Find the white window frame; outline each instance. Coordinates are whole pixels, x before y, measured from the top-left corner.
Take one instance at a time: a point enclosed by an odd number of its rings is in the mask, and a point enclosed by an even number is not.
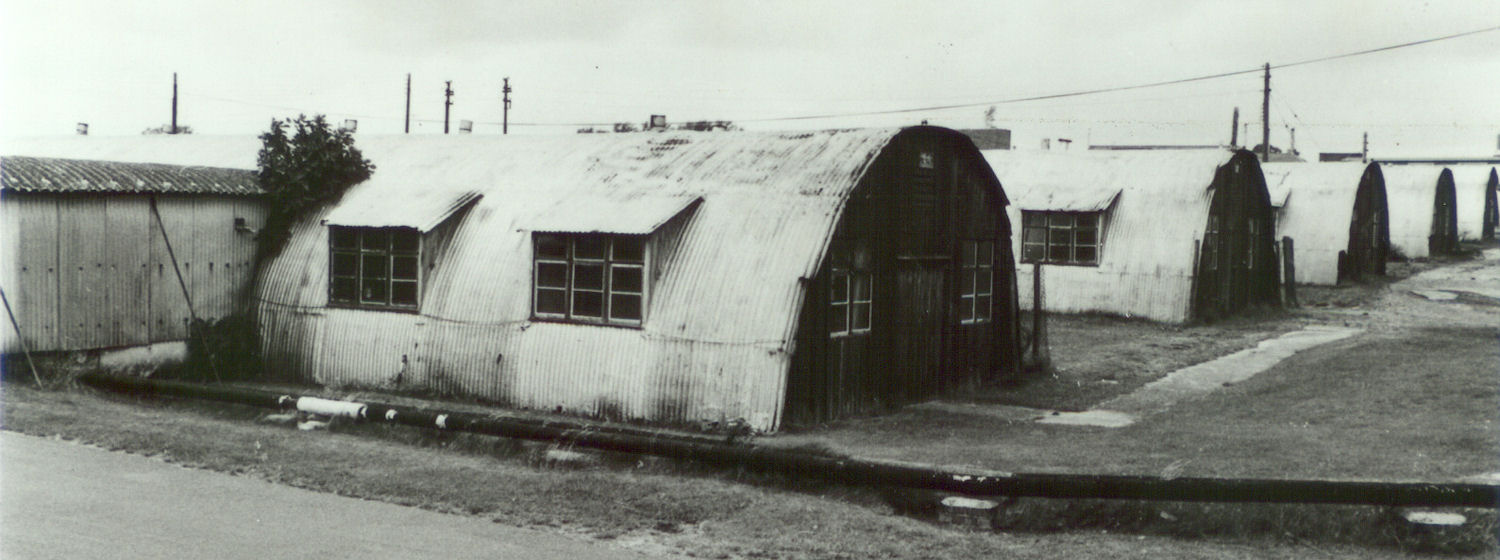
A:
[[[873,275],[867,271],[838,268],[832,268],[830,272],[829,311],[829,333],[831,337],[841,337],[865,335],[870,333],[873,320]]]
[[[994,271],[994,256],[995,244],[993,240],[966,239],[960,243],[960,324],[968,325],[988,323],[993,320]]]
[[[1104,217],[1102,211],[1081,212],[1065,211],[1040,211],[1022,210],[1022,239],[1021,262],[1079,266],[1098,266],[1102,258]],[[1079,233],[1092,228],[1094,235],[1092,243],[1079,240]],[[1053,259],[1053,250],[1065,247],[1068,256],[1060,259]],[[1079,258],[1079,249],[1092,249],[1092,258]],[[1054,223],[1054,217],[1068,216],[1070,224]],[[1039,228],[1044,231],[1042,241],[1037,241],[1033,235]],[[1079,227],[1080,221],[1092,221],[1093,228]],[[1040,228],[1031,222],[1039,218],[1045,223]],[[1034,255],[1034,249],[1039,247],[1041,251],[1040,259]]]
[[[645,323],[649,301],[650,249],[649,237],[640,235],[588,233],[533,233],[532,317],[537,319],[596,325],[639,327]],[[597,316],[581,312],[578,303],[580,294],[599,294],[599,312]],[[601,275],[598,288],[578,286],[579,272],[582,267],[597,269]],[[579,256],[577,249],[580,242],[603,241],[603,251],[598,255]],[[544,292],[561,293],[563,306],[561,312],[551,309],[544,310],[543,297]],[[541,254],[544,240],[561,241],[565,247],[564,254]],[[617,311],[622,303],[633,299],[638,303],[636,318]],[[562,267],[565,271],[563,278],[543,279],[543,267]],[[627,244],[639,244],[639,258],[622,253],[621,248]],[[639,286],[629,287],[629,276],[637,276]]]
[[[421,232],[411,228],[399,227],[362,227],[329,225],[329,261],[328,304],[334,307],[415,312],[419,310],[421,297],[423,240]],[[340,291],[337,287],[340,281],[354,281],[355,298],[338,297]],[[397,259],[410,259],[413,274],[399,277],[395,274]],[[353,248],[337,246],[334,239],[343,232],[353,233],[355,241]],[[366,236],[378,233],[386,237],[385,247],[366,247]],[[394,294],[398,286],[409,289],[412,295],[410,304],[395,301]],[[383,285],[383,297],[371,297],[366,290],[367,283],[382,281]],[[409,236],[414,246],[413,250],[397,249],[396,236]],[[340,270],[340,257],[352,258],[354,262],[353,274],[339,274],[348,270]],[[369,269],[371,264],[379,264],[383,259],[383,276],[376,276],[377,272]]]

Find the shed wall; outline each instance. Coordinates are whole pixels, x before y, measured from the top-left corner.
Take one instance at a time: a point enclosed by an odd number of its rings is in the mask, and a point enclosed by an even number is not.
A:
[[[157,195],[161,224],[151,214],[148,194],[85,195],[7,192],[3,195],[6,243],[3,279],[10,302],[32,351],[56,351],[119,347],[186,339],[189,313],[166,246],[169,239],[200,319],[217,319],[231,313],[248,279],[254,247],[253,235],[234,229],[234,218],[244,218],[248,228],[259,228],[263,220],[261,204],[254,198],[210,195]],[[7,352],[20,350],[12,330],[7,328],[3,348]]]

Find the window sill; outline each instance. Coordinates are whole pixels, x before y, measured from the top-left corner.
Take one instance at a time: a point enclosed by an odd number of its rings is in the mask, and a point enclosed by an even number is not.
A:
[[[1041,264],[1047,266],[1085,267],[1092,268],[1097,268],[1101,265],[1097,263],[1071,263],[1049,262],[1025,261],[1021,261],[1019,265],[1028,265]]]
[[[391,312],[409,314],[419,314],[421,310],[417,307],[405,307],[385,306],[345,303],[339,303],[329,302],[326,307],[333,309],[344,309],[366,311]]]
[[[632,324],[626,323],[617,323],[597,322],[573,320],[559,317],[551,317],[531,316],[530,321],[538,323],[544,323],[573,325],[593,327],[600,327],[617,328],[633,330],[643,330],[643,323]]]

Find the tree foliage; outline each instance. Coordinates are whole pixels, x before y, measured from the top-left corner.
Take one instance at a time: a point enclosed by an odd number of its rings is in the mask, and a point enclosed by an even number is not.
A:
[[[258,155],[259,183],[268,194],[266,225],[258,236],[257,261],[262,263],[279,251],[289,237],[291,226],[317,208],[335,201],[350,187],[369,178],[375,167],[355,146],[351,132],[331,126],[323,115],[308,117],[300,115],[294,119],[283,120],[273,119],[270,130],[260,136],[262,147]]]

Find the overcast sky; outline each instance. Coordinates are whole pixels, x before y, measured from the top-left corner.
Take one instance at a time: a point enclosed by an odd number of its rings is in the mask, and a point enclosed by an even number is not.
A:
[[[336,120],[358,118],[360,132],[401,133],[407,73],[412,75],[412,133],[442,133],[444,80],[454,82],[453,128],[462,119],[476,121],[475,134],[500,134],[502,77],[511,77],[511,134],[570,134],[580,123],[641,122],[655,112],[672,120],[732,120],[755,130],[934,124],[959,128],[985,127],[987,109],[993,105],[993,126],[1012,129],[1019,147],[1034,148],[1042,138],[1071,138],[1075,145],[1136,143],[1227,144],[1232,110],[1238,107],[1258,144],[1262,78],[1258,73],[1177,85],[1047,101],[991,104],[1022,97],[1164,81],[1276,65],[1500,26],[1500,1],[1204,1],[1078,2],[1060,1],[810,2],[396,1],[0,1],[0,7],[0,132],[7,136],[69,134],[83,121],[94,135],[129,135],[170,121],[172,72],[179,73],[179,122],[202,134],[257,134],[274,118],[323,112]],[[1272,71],[1272,144],[1285,148],[1293,126],[1299,151],[1358,151],[1365,131],[1376,155],[1491,155],[1500,150],[1500,30],[1407,48]],[[890,114],[794,120],[785,117],[873,112],[954,104],[971,107]]]

